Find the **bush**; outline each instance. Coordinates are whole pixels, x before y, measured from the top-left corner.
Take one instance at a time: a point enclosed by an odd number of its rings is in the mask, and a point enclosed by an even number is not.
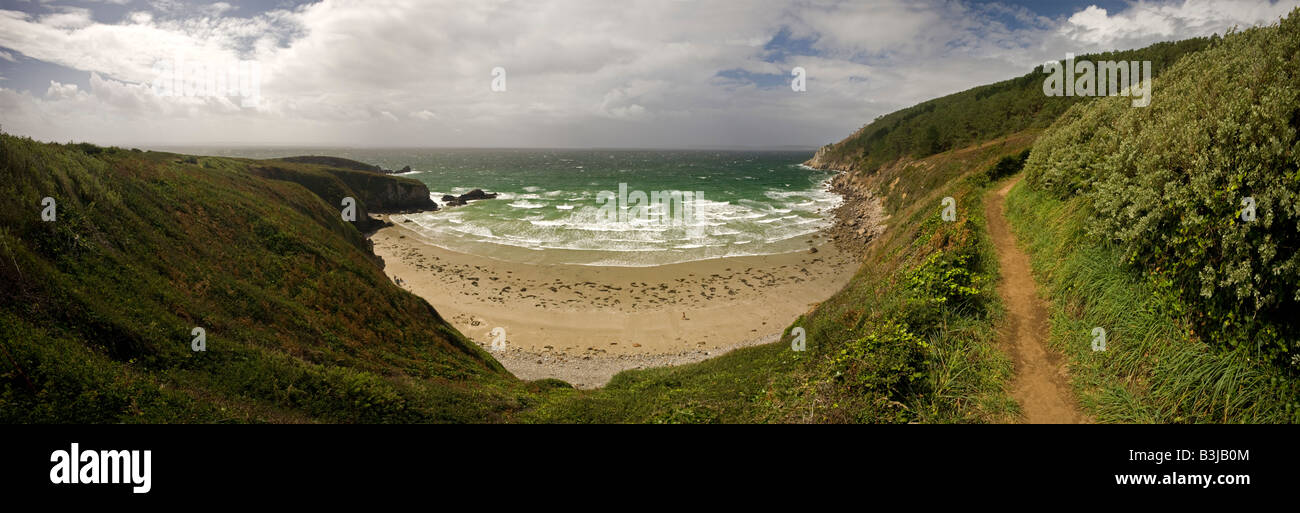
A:
[[[71,145],[71,147],[88,155],[95,155],[105,152],[104,148],[90,143],[86,143],[78,143]]]
[[[906,324],[891,320],[887,320],[869,331],[867,335],[848,342],[835,356],[833,362],[833,377],[842,382],[852,390],[861,394],[882,396],[894,400],[901,400],[910,385],[924,377],[924,357],[928,352],[929,344],[916,335],[910,332]]]
[[[994,182],[1003,178],[1008,177],[1020,172],[1023,168],[1031,150],[1027,149],[1017,155],[1009,155],[1002,158],[991,168],[985,173],[989,181]]]
[[[947,306],[964,311],[980,298],[981,288],[988,280],[972,269],[973,260],[979,257],[968,252],[940,251],[929,255],[923,263],[909,275],[909,290],[921,304],[920,308]]]
[[[1210,49],[1187,57],[1154,83],[1151,106],[1131,109],[1128,98],[1114,97],[1074,108],[1042,136],[1027,163],[1029,184],[1063,198],[1082,193],[1092,210],[1089,233],[1095,240],[1117,244],[1126,262],[1138,266],[1180,297],[1190,311],[1197,336],[1230,347],[1243,346],[1261,358],[1285,361],[1296,355],[1300,321],[1293,313],[1300,308],[1300,258],[1294,251],[1300,244],[1300,169],[1296,169],[1300,145],[1300,87],[1300,9],[1276,26],[1231,33]],[[1253,222],[1242,221],[1243,200],[1249,196],[1255,201],[1257,217]]]

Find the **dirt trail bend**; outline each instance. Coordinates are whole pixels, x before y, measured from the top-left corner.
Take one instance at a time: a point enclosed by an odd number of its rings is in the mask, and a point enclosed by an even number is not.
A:
[[[1021,179],[1017,177],[990,195],[985,207],[989,230],[999,259],[1001,276],[998,291],[1007,308],[1007,318],[1002,330],[1003,347],[1013,357],[1015,373],[1011,394],[1022,407],[1025,423],[1079,423],[1087,421],[1078,410],[1063,367],[1062,357],[1046,347],[1049,336],[1048,312],[1044,303],[1038,295],[1028,255],[1018,247],[1004,213],[1007,193]]]

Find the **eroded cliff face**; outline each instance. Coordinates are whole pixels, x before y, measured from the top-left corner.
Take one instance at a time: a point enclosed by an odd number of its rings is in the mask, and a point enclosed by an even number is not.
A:
[[[416,180],[384,174],[362,171],[353,171],[334,168],[325,169],[338,178],[359,195],[371,211],[381,213],[408,213],[420,211],[437,210],[438,206],[429,196],[429,191],[426,185]]]
[[[299,156],[263,161],[266,165],[260,166],[264,174],[273,174],[275,178],[298,182],[311,188],[327,200],[338,194],[346,192],[360,200],[368,211],[378,213],[406,213],[439,209],[438,205],[430,198],[427,186],[420,181],[395,175],[396,171],[387,170],[378,166],[344,158],[325,156]],[[342,182],[344,187],[332,186],[320,174],[327,174]],[[401,172],[410,172],[410,166],[405,166]],[[339,189],[351,189],[345,192]],[[287,165],[280,162],[293,163]]]
[[[422,183],[414,181],[391,181],[381,186],[379,190],[372,190],[372,209],[378,212],[399,212],[437,210],[438,206],[430,197],[429,189]]]

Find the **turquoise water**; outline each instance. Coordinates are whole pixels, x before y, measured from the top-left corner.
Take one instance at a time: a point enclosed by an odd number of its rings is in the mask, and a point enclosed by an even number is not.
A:
[[[416,231],[427,242],[451,250],[510,261],[625,266],[649,266],[721,257],[772,254],[806,250],[808,236],[830,223],[830,210],[841,202],[840,197],[826,190],[825,183],[833,174],[800,166],[810,152],[611,150],[540,150],[456,149],[452,150],[358,149],[227,149],[195,149],[199,153],[260,158],[306,154],[322,154],[349,158],[397,170],[409,164],[413,171],[403,175],[424,182],[439,205],[443,194],[459,195],[477,187],[501,196],[429,213],[391,216],[393,221]],[[650,196],[653,191],[685,191],[697,196],[655,205],[631,197],[636,190]],[[616,199],[623,183],[629,193],[625,203]]]

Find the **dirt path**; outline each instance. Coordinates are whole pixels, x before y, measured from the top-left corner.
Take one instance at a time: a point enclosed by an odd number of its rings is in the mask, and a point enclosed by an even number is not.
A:
[[[1019,248],[1004,214],[1006,194],[1021,179],[1017,177],[995,192],[986,203],[986,217],[1000,263],[1001,279],[998,290],[1007,308],[1007,320],[1002,332],[1005,348],[1013,356],[1015,371],[1012,395],[1022,407],[1025,423],[1082,423],[1086,420],[1078,410],[1059,356],[1044,346],[1049,338],[1048,311],[1037,293],[1028,255]]]

